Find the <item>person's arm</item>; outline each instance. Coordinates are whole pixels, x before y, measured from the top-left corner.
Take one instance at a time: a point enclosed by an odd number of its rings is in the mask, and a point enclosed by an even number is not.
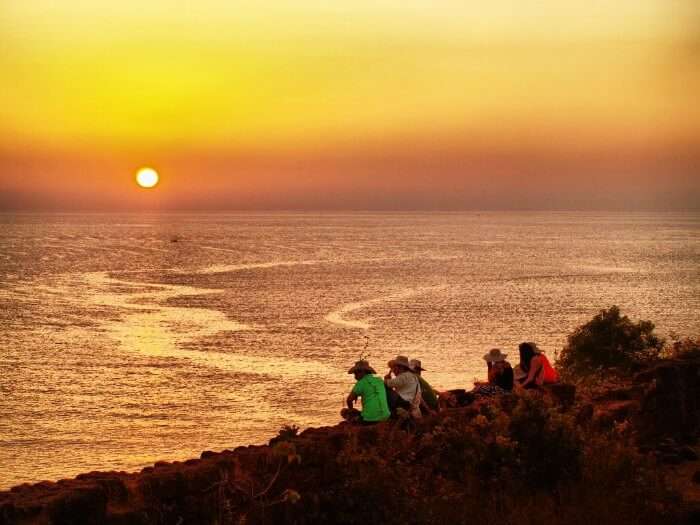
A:
[[[348,409],[353,409],[355,401],[358,399],[358,395],[353,392],[351,392],[348,396],[346,400],[346,402]]]
[[[531,359],[529,373],[526,379],[522,384],[522,387],[525,387],[531,384],[536,384],[538,376],[542,370],[543,365],[541,360],[538,355]]]
[[[424,410],[426,414],[430,414],[431,415],[436,413],[436,411],[431,408],[426,402],[424,398],[421,395],[421,401],[420,406],[421,410]]]

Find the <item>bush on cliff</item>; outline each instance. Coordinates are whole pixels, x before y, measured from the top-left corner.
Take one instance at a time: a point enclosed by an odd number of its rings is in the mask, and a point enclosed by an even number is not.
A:
[[[634,323],[626,316],[621,316],[618,306],[613,306],[606,310],[602,310],[590,321],[578,327],[567,339],[567,343],[560,356],[557,364],[566,374],[573,375],[588,374],[602,368],[610,368],[629,369],[657,358],[664,347],[664,341],[654,333],[654,323],[644,320]]]
[[[696,359],[700,358],[700,338],[695,339],[689,338],[685,338],[674,341],[672,345],[665,349],[664,356],[674,359]]]
[[[512,482],[538,488],[552,488],[561,482],[576,479],[580,472],[583,443],[578,429],[571,418],[561,413],[538,396],[514,397],[508,400],[513,406],[482,405],[479,414],[472,420],[454,420],[448,418],[430,433],[423,435],[419,444],[415,447],[417,458],[424,458],[446,477],[462,483],[469,479],[478,480],[484,487]]]
[[[395,426],[353,429],[336,450],[320,447],[317,443],[299,444],[303,462],[296,469],[318,468],[316,475],[298,475],[293,479],[285,480],[277,487],[293,486],[302,497],[296,504],[267,508],[267,522],[360,524],[365,523],[450,523],[582,525],[593,522],[599,525],[659,525],[673,522],[674,502],[664,490],[652,468],[630,443],[624,427],[613,429],[610,434],[591,434],[542,396],[526,394],[504,398],[501,403],[483,405],[444,415],[434,422],[421,422],[414,431],[404,432]],[[260,523],[260,515],[248,514],[249,523]]]
[[[578,479],[580,475],[583,452],[583,440],[580,428],[575,425],[571,417],[563,414],[536,397],[523,396],[510,417],[508,436],[518,444],[518,461],[521,473],[530,487],[553,488],[560,482]]]
[[[575,483],[581,477],[584,441],[573,419],[536,395],[508,398],[506,406],[488,405],[473,408],[470,415],[456,414],[443,416],[437,424],[422,424],[413,432],[394,431],[369,439],[379,429],[363,429],[346,441],[332,464],[324,463],[325,485],[312,495],[299,486],[303,498],[296,510],[311,522],[327,520],[336,523],[490,523],[509,522],[500,509],[508,503],[514,521],[520,511],[517,494],[548,494],[557,487]],[[319,500],[328,502],[322,509],[308,505]],[[537,517],[544,521],[544,514],[538,512]],[[553,511],[550,505],[545,513]]]

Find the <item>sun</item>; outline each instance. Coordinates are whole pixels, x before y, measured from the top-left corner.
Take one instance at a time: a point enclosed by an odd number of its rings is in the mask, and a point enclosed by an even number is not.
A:
[[[136,175],[136,180],[139,186],[143,188],[151,188],[155,187],[158,183],[160,178],[157,172],[151,168],[146,167],[139,169]]]

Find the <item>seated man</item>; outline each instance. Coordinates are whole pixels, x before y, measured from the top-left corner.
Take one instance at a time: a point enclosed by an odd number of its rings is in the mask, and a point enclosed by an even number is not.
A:
[[[374,424],[388,419],[390,416],[385,387],[381,379],[375,376],[375,371],[365,359],[356,362],[354,366],[348,370],[348,374],[353,374],[357,382],[346,400],[347,408],[340,413],[345,419],[363,424]],[[362,411],[358,412],[354,407],[355,402],[359,397],[362,402]]]
[[[421,392],[420,383],[417,376],[411,372],[409,359],[405,356],[398,356],[393,360],[389,361],[388,365],[390,369],[389,373],[385,375],[384,380],[387,387],[387,395],[392,416],[400,415],[399,410],[400,408],[415,418],[421,418],[421,413],[420,409],[421,403]]]
[[[420,383],[422,403],[421,408],[424,414],[429,414],[439,411],[438,394],[432,387],[422,376],[421,372],[425,370],[422,366],[421,360],[416,359],[410,359],[410,369],[417,377]]]

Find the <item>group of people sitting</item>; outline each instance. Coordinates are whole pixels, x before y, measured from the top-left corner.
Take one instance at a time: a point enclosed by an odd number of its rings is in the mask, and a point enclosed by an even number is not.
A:
[[[477,382],[471,391],[455,390],[439,393],[422,377],[423,368],[420,359],[409,360],[406,356],[398,356],[388,363],[389,370],[383,380],[376,376],[376,372],[365,359],[358,360],[347,372],[354,375],[356,382],[346,401],[347,407],[340,412],[344,419],[359,424],[374,424],[392,418],[416,418],[435,413],[445,407],[464,406],[480,398],[496,396],[509,393],[515,388],[534,389],[559,381],[559,376],[545,355],[537,347],[536,343],[524,342],[519,345],[520,362],[514,369],[507,360],[507,354],[502,353],[500,349],[491,349],[483,358],[488,367],[487,382]],[[363,408],[359,411],[353,407],[359,398]]]

